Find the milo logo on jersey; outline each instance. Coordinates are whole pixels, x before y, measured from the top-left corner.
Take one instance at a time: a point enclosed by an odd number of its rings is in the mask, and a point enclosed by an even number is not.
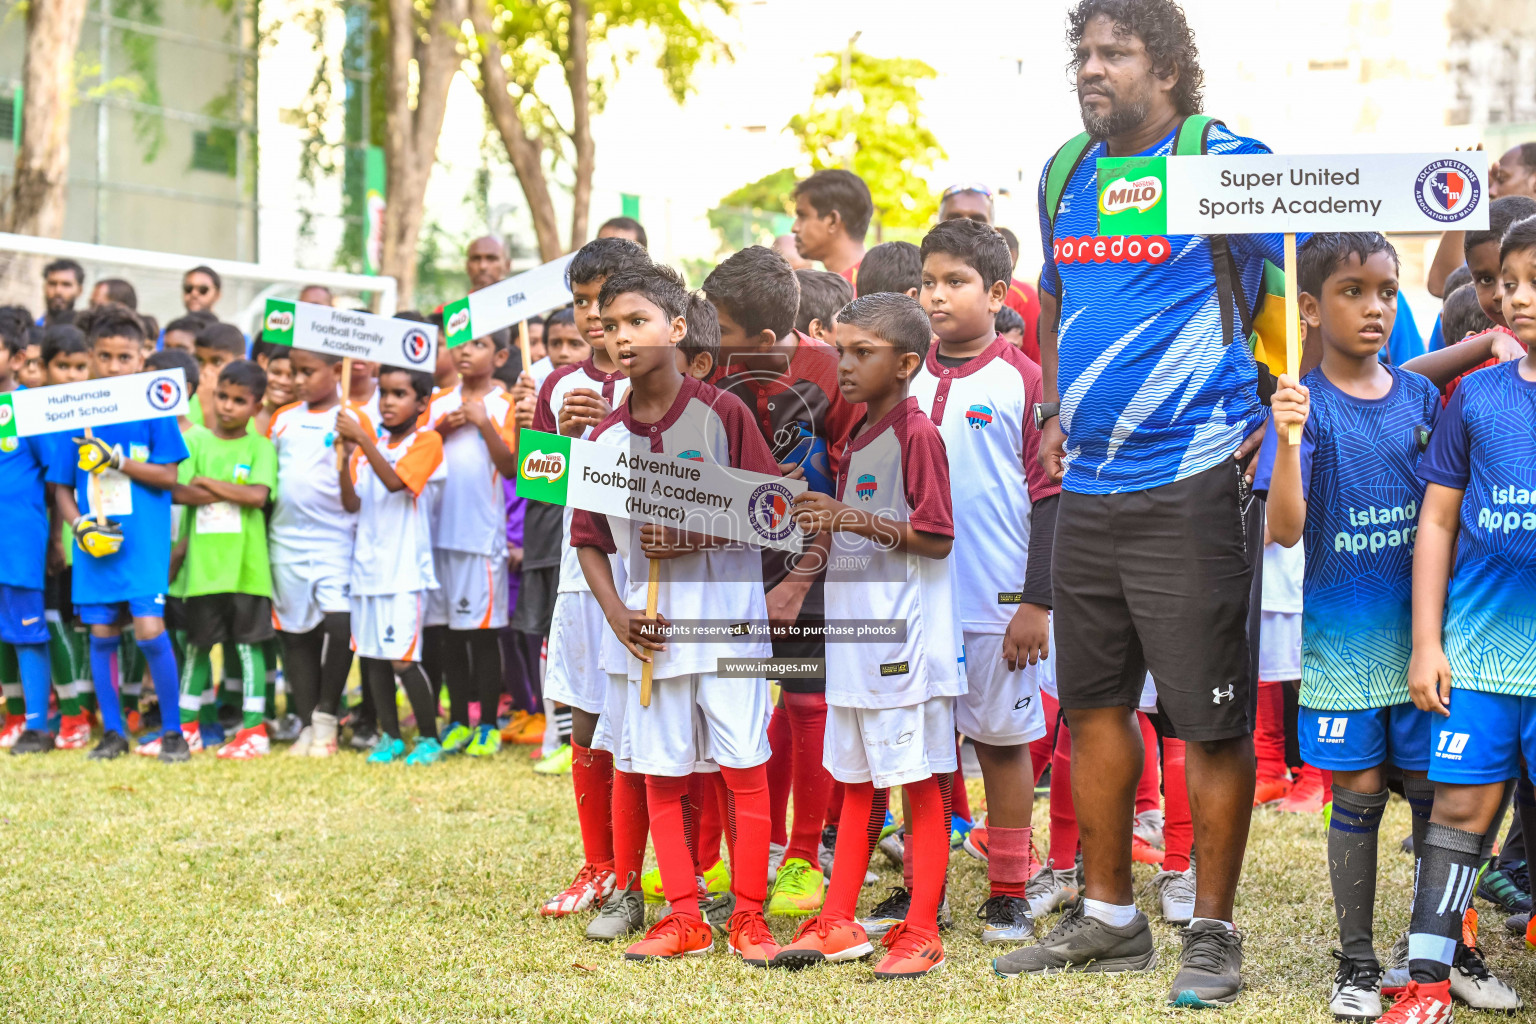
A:
[[[977,404],[969,407],[965,415],[967,424],[973,429],[979,430],[984,428],[993,421],[993,410],[985,405]]]
[[[562,505],[567,504],[570,460],[570,438],[560,435],[524,431],[519,447],[517,492],[531,499]]]
[[[871,500],[876,493],[878,486],[876,478],[871,474],[863,474],[856,481],[855,490],[858,497],[861,501],[867,502]]]

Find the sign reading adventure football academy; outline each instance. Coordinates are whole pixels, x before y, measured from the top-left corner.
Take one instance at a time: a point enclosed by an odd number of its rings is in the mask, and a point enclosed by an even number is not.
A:
[[[791,500],[808,487],[803,480],[791,480],[690,459],[687,452],[675,457],[525,429],[520,432],[517,494],[521,497],[617,517],[698,532],[725,540],[789,550],[800,549],[803,536],[788,513]]]
[[[569,303],[573,298],[566,284],[566,269],[575,255],[571,253],[472,293],[467,297],[445,305],[443,310],[446,344],[451,348],[477,337],[482,337],[527,319],[531,316]]]
[[[431,373],[435,368],[436,328],[432,325],[359,311],[339,309],[324,305],[268,299],[261,333],[263,341],[336,356]]]
[[[183,369],[174,368],[124,376],[18,390],[0,395],[0,449],[12,438],[107,426],[160,417],[185,415],[189,406]]]
[[[1147,262],[1161,262],[1170,255],[1164,235],[1295,233],[1330,231],[1435,232],[1450,230],[1486,230],[1488,221],[1487,156],[1482,150],[1434,154],[1188,156],[1105,158],[1097,160],[1100,235],[1138,244]],[[1077,258],[1095,259],[1097,254],[1091,249]],[[1151,253],[1152,243],[1161,243],[1162,249]]]

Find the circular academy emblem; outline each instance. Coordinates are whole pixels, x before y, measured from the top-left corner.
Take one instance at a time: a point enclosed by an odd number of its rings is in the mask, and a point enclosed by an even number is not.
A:
[[[1418,206],[1426,216],[1444,223],[1453,223],[1463,219],[1477,206],[1481,193],[1481,184],[1476,174],[1468,165],[1454,159],[1444,159],[1433,162],[1421,171],[1416,179],[1415,196]]]
[[[425,362],[431,350],[431,341],[425,331],[413,328],[406,333],[402,340],[402,353],[405,359],[412,364],[419,365]]]
[[[789,513],[792,496],[788,488],[780,482],[769,482],[761,485],[752,492],[747,503],[748,518],[753,528],[760,537],[774,541],[785,540],[796,527]]]
[[[147,399],[152,408],[162,412],[166,411],[174,407],[180,400],[182,392],[181,385],[169,377],[157,377],[148,384]]]

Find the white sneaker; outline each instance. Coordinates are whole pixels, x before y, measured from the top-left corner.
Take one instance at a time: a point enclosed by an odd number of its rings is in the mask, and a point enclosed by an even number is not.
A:
[[[878,841],[878,847],[880,851],[895,868],[902,868],[904,863],[904,841],[905,835],[904,830],[899,830]]]
[[[775,843],[770,843],[768,865],[767,879],[770,889],[776,879],[778,870],[784,858],[786,846]]]
[[[1395,942],[1384,963],[1385,969],[1382,980],[1382,988],[1388,990],[1399,990],[1405,988],[1411,979],[1408,966],[1409,942],[1408,932],[1404,930]]]
[[[315,711],[312,716],[312,738],[308,753],[310,757],[331,757],[337,752],[338,745],[339,723],[337,716],[323,712]]]
[[[1154,848],[1160,849],[1164,848],[1164,813],[1161,809],[1153,808],[1135,815],[1133,826],[1133,833]]]
[[[1030,880],[1026,888],[1026,898],[1029,902],[1031,913],[1037,918],[1055,911],[1078,894],[1081,884],[1076,867],[1065,870],[1059,870],[1046,866]]]
[[[1185,871],[1163,871],[1152,876],[1151,885],[1160,892],[1161,914],[1166,923],[1178,925],[1187,925],[1194,915],[1196,883],[1194,863]]]
[[[312,726],[304,726],[299,733],[297,738],[289,749],[290,756],[308,756],[312,747],[314,730]]]
[[[1450,975],[1450,988],[1453,998],[1476,1010],[1492,1010],[1512,1013],[1523,1008],[1523,1003],[1518,993],[1508,984],[1490,973],[1480,951],[1458,942]]]
[[[1331,955],[1340,963],[1330,994],[1329,1008],[1336,1020],[1359,1020],[1374,1021],[1382,1015],[1382,1001],[1381,996],[1382,974],[1380,965],[1374,961],[1356,961],[1335,950]]]

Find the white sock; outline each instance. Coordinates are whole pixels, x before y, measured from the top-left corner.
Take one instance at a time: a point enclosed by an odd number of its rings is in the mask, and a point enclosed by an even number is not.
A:
[[[1085,915],[1115,927],[1123,927],[1131,924],[1135,918],[1137,910],[1134,904],[1120,905],[1084,898]]]
[[[1202,922],[1216,923],[1220,925],[1230,932],[1235,930],[1235,926],[1233,922],[1221,921],[1214,919],[1197,917],[1193,917],[1190,921],[1189,926],[1191,928]]]

